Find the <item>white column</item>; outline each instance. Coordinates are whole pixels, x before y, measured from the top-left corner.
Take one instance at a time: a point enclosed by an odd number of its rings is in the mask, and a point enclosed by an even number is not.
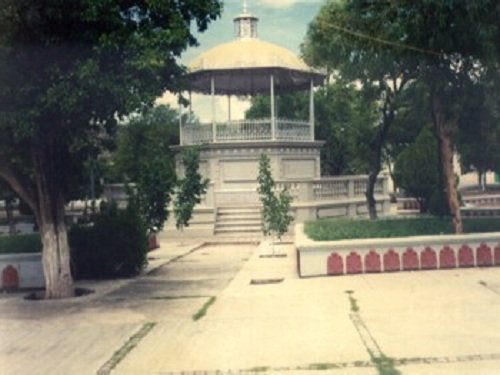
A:
[[[215,79],[212,75],[211,80],[211,87],[212,107],[212,139],[215,144],[216,141],[216,115],[215,110],[216,112],[215,95]]]
[[[311,140],[314,141],[315,139],[315,122],[314,101],[314,85],[313,78],[311,78],[310,83],[310,106],[309,110],[310,118],[309,120],[310,124],[310,130]]]
[[[270,79],[270,96],[271,104],[271,124],[272,140],[276,140],[276,125],[275,110],[274,89],[274,76],[275,75],[271,74]]]
[[[228,98],[228,125],[231,121],[231,96],[229,93]]]
[[[179,92],[178,101],[178,108],[179,126],[179,141],[180,145],[184,145],[183,133],[182,114],[182,110],[181,101],[180,99],[181,95]]]

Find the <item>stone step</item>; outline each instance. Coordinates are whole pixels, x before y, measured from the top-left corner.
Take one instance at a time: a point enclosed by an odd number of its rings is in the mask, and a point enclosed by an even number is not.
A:
[[[217,217],[217,221],[230,221],[234,220],[238,221],[251,220],[261,220],[261,216],[260,212],[255,214],[218,214]]]
[[[230,226],[216,227],[215,230],[215,234],[228,233],[259,233],[263,230],[262,229],[260,225],[240,225],[236,226]]]
[[[229,207],[223,208],[225,207],[219,207],[217,211],[218,214],[238,214],[255,213],[259,213],[259,215],[261,211],[260,208],[252,207]]]
[[[216,228],[228,227],[232,227],[236,226],[240,227],[245,226],[261,226],[261,222],[260,218],[255,220],[244,220],[224,221],[217,221],[216,224]]]

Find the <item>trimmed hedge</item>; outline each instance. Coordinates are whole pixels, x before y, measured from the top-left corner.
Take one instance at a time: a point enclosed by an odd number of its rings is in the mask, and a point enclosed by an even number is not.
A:
[[[119,277],[129,277],[137,275],[147,264],[147,258],[148,244],[146,227],[137,210],[130,208],[123,210],[118,210],[115,205],[100,210],[93,224],[85,226],[81,225],[75,225],[70,229],[69,238],[72,255],[73,274],[76,279],[105,279]]]
[[[453,232],[450,220],[446,218],[428,217],[422,218],[397,218],[373,220],[363,219],[325,219],[314,221],[305,222],[305,232],[311,239],[319,241],[329,241],[347,239],[388,238],[427,235],[452,234]],[[500,231],[500,218],[481,218],[477,219],[463,219],[464,229],[464,233],[474,233],[493,232]]]
[[[42,251],[42,245],[39,233],[34,233],[32,234],[27,234],[11,236],[0,236],[0,254],[7,254],[30,253],[37,253]]]

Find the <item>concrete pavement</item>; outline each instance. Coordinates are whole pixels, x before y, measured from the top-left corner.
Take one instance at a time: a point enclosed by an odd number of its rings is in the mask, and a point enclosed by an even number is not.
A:
[[[152,259],[148,275],[136,279],[81,284],[96,289],[96,293],[73,300],[28,302],[14,295],[0,296],[0,374],[111,374],[235,374],[239,373],[334,374],[474,374],[487,375],[500,373],[500,268],[494,268],[299,279],[296,272],[293,244],[276,245],[275,251],[285,257],[267,257],[272,253],[269,244],[216,244],[200,247],[199,241],[179,243],[161,239],[161,249],[151,253]],[[207,308],[205,316],[195,322],[192,317],[214,296],[216,301]],[[385,372],[376,368],[373,357],[385,363]]]

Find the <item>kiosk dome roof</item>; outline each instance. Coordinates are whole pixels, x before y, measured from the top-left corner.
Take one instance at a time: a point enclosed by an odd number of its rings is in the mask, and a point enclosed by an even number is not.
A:
[[[322,83],[324,75],[310,68],[298,57],[293,52],[277,45],[257,39],[257,18],[245,10],[234,19],[236,39],[230,42],[219,45],[199,55],[189,64],[187,77],[191,90],[208,94],[211,90],[211,78],[215,77],[215,93],[230,95],[250,95],[262,92],[267,92],[269,88],[269,76],[273,74],[276,89],[297,90],[309,89],[311,78],[316,86]]]

